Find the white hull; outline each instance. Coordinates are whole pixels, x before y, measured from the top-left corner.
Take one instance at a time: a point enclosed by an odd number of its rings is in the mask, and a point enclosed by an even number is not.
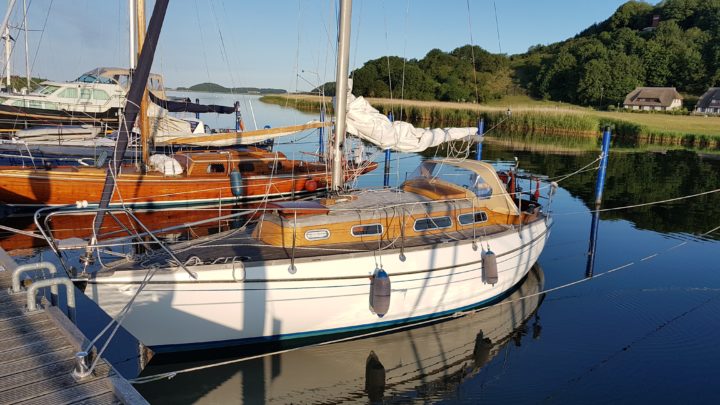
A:
[[[476,251],[471,241],[449,242],[437,245],[405,250],[405,262],[400,260],[399,250],[363,253],[350,253],[296,260],[297,274],[288,273],[289,261],[281,260],[247,264],[245,270],[239,263],[234,269],[228,264],[189,267],[199,275],[195,282],[181,269],[158,271],[136,300],[130,313],[122,325],[144,344],[158,351],[188,350],[282,339],[298,338],[386,327],[440,316],[497,299],[507,292],[523,278],[538,259],[549,233],[547,222],[537,221],[518,230],[514,228],[481,240]],[[110,275],[90,280],[85,293],[110,315],[114,317],[135,293],[146,271],[117,271]],[[392,295],[388,313],[382,319],[369,310],[370,277],[380,262],[392,281]],[[499,281],[494,286],[482,281],[481,250],[488,244],[497,256]]]
[[[162,381],[145,387],[143,394],[148,401],[162,400],[174,403],[312,403],[331,398],[337,402],[360,402],[369,395],[371,402],[394,397],[422,399],[441,397],[437,393],[451,390],[460,382],[474,377],[483,367],[501,352],[516,330],[528,321],[542,303],[543,271],[536,267],[510,296],[499,304],[463,318],[394,333],[318,347],[311,347],[267,357],[251,363],[241,363],[218,370],[210,369],[201,374],[179,375],[170,382]],[[165,371],[161,366],[156,372],[151,364],[143,371],[148,375]],[[198,364],[175,365],[179,369]],[[203,381],[202,387],[195,381]]]

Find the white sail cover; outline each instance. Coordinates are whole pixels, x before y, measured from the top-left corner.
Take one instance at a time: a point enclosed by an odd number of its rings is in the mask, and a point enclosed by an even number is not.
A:
[[[477,135],[477,127],[455,128],[442,128],[428,129],[416,128],[407,122],[399,121],[391,122],[388,118],[373,107],[361,96],[356,98],[350,93],[348,99],[347,124],[347,132],[362,139],[366,140],[384,149],[391,149],[403,152],[419,152],[442,143]]]
[[[179,175],[183,173],[183,168],[181,164],[173,157],[162,154],[152,154],[149,159],[149,165],[151,169],[159,172],[166,176]]]

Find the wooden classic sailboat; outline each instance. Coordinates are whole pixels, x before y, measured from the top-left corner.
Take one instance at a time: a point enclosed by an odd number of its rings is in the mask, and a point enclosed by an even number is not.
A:
[[[129,88],[116,146],[107,169],[71,166],[34,168],[0,167],[0,203],[18,207],[38,206],[73,205],[82,200],[91,206],[99,204],[104,208],[115,206],[154,208],[228,202],[241,203],[262,200],[300,197],[325,190],[334,182],[343,183],[376,168],[377,164],[372,162],[356,164],[352,161],[343,162],[343,177],[331,178],[326,163],[287,159],[282,153],[272,153],[250,146],[237,150],[226,150],[179,152],[171,156],[159,155],[149,156],[150,127],[154,128],[154,134],[164,133],[165,138],[157,138],[158,143],[177,144],[183,143],[201,146],[222,146],[262,142],[268,139],[309,129],[326,127],[327,123],[315,122],[287,127],[207,135],[185,133],[182,137],[155,122],[150,126],[148,113],[144,111],[147,101],[143,93],[149,92],[144,83],[154,83],[158,78],[149,72],[162,20],[160,16],[158,26],[152,33],[155,38],[148,38],[148,48],[141,56]],[[136,120],[140,123],[143,161],[139,166],[121,164]],[[191,108],[210,108],[228,113],[224,107],[169,102],[162,100],[166,107],[181,110]],[[116,69],[105,73],[117,75]]]
[[[397,189],[343,191],[342,147],[346,122],[350,1],[342,0],[338,50],[336,126],[332,179],[333,194],[310,201],[270,203],[239,229],[180,243],[143,257],[132,254],[111,264],[104,260],[105,268],[88,276],[85,293],[111,316],[122,315],[123,326],[146,345],[157,351],[176,351],[351,333],[352,334],[433,319],[499,300],[524,278],[541,253],[549,235],[551,219],[536,202],[516,202],[490,164],[464,159],[443,159],[426,161]],[[348,116],[349,130],[362,132],[364,137],[375,139],[374,128],[390,131],[377,138],[390,140],[397,129],[412,136],[401,143],[408,146],[414,138],[410,125],[385,122],[376,116],[363,124],[359,113],[352,119]],[[451,139],[451,131],[420,131],[424,140]],[[475,131],[463,129],[458,134],[475,137]],[[95,249],[102,256],[102,246],[88,245],[88,251]],[[157,0],[156,10],[168,4]],[[129,302],[133,302],[129,312],[124,311]],[[105,205],[111,193],[104,193]]]
[[[239,150],[179,152],[172,156],[155,155],[158,159],[151,157],[151,170],[144,173],[133,165],[123,166],[116,178],[117,189],[110,202],[110,206],[120,206],[153,208],[227,202],[243,203],[263,199],[274,199],[305,196],[326,189],[330,183],[327,165],[323,163],[288,159],[281,153],[272,153],[259,148],[250,147]],[[65,166],[48,168],[0,167],[0,203],[17,207],[63,205],[74,204],[81,199],[92,205],[100,201],[106,174],[106,169],[83,166]],[[377,168],[376,162],[358,166],[349,161],[345,171],[347,180]]]
[[[425,161],[417,174],[398,189],[367,191],[307,202],[283,202],[269,205],[261,220],[242,231],[237,230],[177,245],[173,250],[187,272],[178,263],[168,266],[169,256],[159,255],[142,264],[131,261],[118,262],[106,272],[95,273],[89,280],[85,293],[111,315],[116,315],[140,286],[144,285],[122,326],[155,351],[177,351],[360,331],[410,323],[441,316],[498,300],[525,276],[541,253],[548,235],[549,218],[536,207],[530,212],[520,212],[489,164],[475,161],[446,161]],[[149,265],[165,267],[144,284]],[[468,178],[468,183],[454,184],[441,178]],[[468,187],[471,176],[475,176],[475,189]]]

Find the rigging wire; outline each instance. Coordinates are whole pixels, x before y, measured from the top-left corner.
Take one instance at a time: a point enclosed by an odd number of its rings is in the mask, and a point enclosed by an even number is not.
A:
[[[203,32],[202,25],[200,19],[200,11],[198,5],[198,0],[195,0],[194,4],[196,13],[195,11],[196,22],[197,22],[200,35],[201,43],[206,43]],[[206,46],[200,46],[202,53],[206,71],[208,80],[209,82],[212,81],[208,63],[208,60],[206,52]]]
[[[478,86],[477,75],[476,63],[475,59],[474,50],[475,45],[474,44],[472,28],[472,19],[470,7],[470,0],[466,0],[467,9],[468,15],[468,20],[470,40],[470,47],[471,53],[473,74],[475,95],[475,102],[480,103]]]
[[[500,36],[499,24],[496,3],[497,2],[493,1],[494,12],[495,16],[496,28],[498,41],[498,45],[499,53],[502,54],[502,50]]]

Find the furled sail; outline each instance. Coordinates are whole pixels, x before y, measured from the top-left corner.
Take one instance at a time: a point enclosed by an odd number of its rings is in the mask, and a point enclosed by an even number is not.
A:
[[[210,146],[221,147],[219,146],[250,145],[255,144],[278,137],[291,135],[297,133],[308,130],[332,126],[331,122],[311,121],[305,124],[262,129],[237,132],[238,131],[195,135],[181,135],[169,133],[164,133],[159,136],[155,135],[155,145],[179,145]]]
[[[368,103],[362,96],[358,97],[348,94],[347,132],[360,138],[368,141],[384,149],[391,149],[404,152],[419,152],[442,143],[477,135],[477,127],[455,128],[440,128],[430,129],[416,128],[407,122],[399,121],[391,121]]]

